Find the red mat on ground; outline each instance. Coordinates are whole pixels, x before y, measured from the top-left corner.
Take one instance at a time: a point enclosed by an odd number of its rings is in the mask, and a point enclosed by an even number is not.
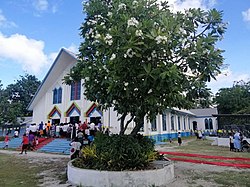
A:
[[[158,152],[161,154],[165,154],[179,156],[194,157],[202,158],[213,159],[228,160],[234,160],[245,161],[249,161],[250,163],[250,158],[233,157],[215,156],[210,155],[194,154],[188,153],[174,152]]]
[[[36,145],[36,150],[41,148],[49,143],[55,139],[53,138],[40,138],[38,139],[39,143],[37,147]]]
[[[171,160],[180,161],[187,162],[196,163],[203,164],[207,164],[221,166],[233,167],[244,168],[250,168],[250,164],[241,164],[233,163],[217,162],[208,161],[198,160],[187,159],[181,158],[171,158]]]

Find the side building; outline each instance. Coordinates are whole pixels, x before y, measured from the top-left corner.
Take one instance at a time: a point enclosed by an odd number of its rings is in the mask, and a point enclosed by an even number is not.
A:
[[[41,121],[46,122],[49,120],[55,124],[65,123],[90,122],[98,123],[100,121],[105,127],[110,129],[111,133],[119,133],[120,129],[120,125],[118,119],[119,117],[115,111],[111,108],[105,111],[98,110],[98,104],[87,100],[84,96],[84,87],[82,81],[76,82],[71,85],[67,85],[63,83],[63,78],[77,62],[77,58],[75,54],[65,49],[61,49],[57,57],[49,70],[28,107],[29,110],[33,111],[33,121],[38,125]],[[149,136],[157,141],[162,141],[163,139],[176,138],[177,136],[177,132],[181,132],[183,136],[189,136],[191,130],[195,130],[194,121],[196,121],[196,114],[190,110],[168,109],[162,114],[158,115],[154,121],[150,121],[144,120],[144,125],[139,132],[146,136]],[[126,132],[129,133],[133,128],[135,124],[132,121]]]

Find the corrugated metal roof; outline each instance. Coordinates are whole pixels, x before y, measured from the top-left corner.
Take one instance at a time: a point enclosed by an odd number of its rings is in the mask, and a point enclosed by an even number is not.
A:
[[[194,113],[197,117],[200,116],[212,116],[212,114],[218,114],[217,108],[205,108],[201,109],[190,109],[190,112]]]

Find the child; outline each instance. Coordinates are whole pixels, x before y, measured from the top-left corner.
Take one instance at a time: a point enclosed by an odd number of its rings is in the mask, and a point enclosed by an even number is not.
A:
[[[26,133],[23,134],[22,145],[22,149],[20,154],[24,153],[23,152],[24,150],[26,155],[27,154],[27,150],[29,146],[29,139],[26,135]]]
[[[235,150],[234,146],[234,142],[233,137],[231,132],[229,138],[230,147],[230,151],[234,151]]]
[[[4,149],[8,148],[9,142],[10,140],[8,134],[7,132],[4,140],[5,146],[2,148]]]
[[[182,133],[178,132],[178,143],[180,147],[182,143],[181,134]]]
[[[78,143],[78,138],[76,138],[78,137],[74,138],[72,142],[70,143],[71,149],[70,147],[70,152],[71,160],[72,160],[79,157],[79,155],[81,147],[81,143],[79,141]]]

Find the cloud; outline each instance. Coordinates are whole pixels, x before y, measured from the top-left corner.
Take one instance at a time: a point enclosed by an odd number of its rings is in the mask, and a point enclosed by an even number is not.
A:
[[[13,27],[17,27],[17,26],[14,22],[7,20],[5,16],[3,14],[1,8],[0,11],[0,28],[6,28]]]
[[[11,35],[10,37],[4,36],[0,31],[0,57],[1,59],[5,59],[5,63],[7,60],[11,60],[12,62],[21,64],[23,70],[35,74],[40,73],[41,69],[49,63],[49,60],[46,54],[43,52],[44,48],[44,42],[42,41],[37,40],[28,38],[24,35],[18,34]]]
[[[250,22],[250,8],[247,10],[242,12],[243,20],[249,22]]]
[[[172,7],[174,11],[182,11],[186,9],[192,8],[196,8],[207,9],[211,8],[216,2],[215,0],[205,0],[207,1],[203,0],[170,0],[168,1],[170,6]]]
[[[33,0],[33,5],[36,10],[41,12],[44,11],[48,10],[48,1],[46,0],[35,0],[34,2]]]
[[[244,80],[242,81],[248,82],[250,79],[250,75],[248,73],[232,72],[229,68],[224,70],[223,70],[221,74],[220,74],[215,78],[218,80],[213,80],[207,84],[210,89],[211,87],[211,89],[214,94],[217,93],[220,88],[227,88],[232,87],[235,81],[239,81]]]
[[[182,11],[186,9],[193,8],[195,8],[208,9],[212,7],[216,4],[216,0],[168,0],[168,3],[175,13],[177,11]],[[165,0],[159,0],[162,1],[167,1]]]

